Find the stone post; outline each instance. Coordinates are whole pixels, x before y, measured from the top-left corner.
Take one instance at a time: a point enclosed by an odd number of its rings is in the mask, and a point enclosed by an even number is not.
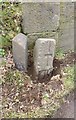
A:
[[[49,38],[40,38],[36,41],[34,51],[34,68],[36,72],[36,74],[39,74],[40,71],[42,76],[43,75],[47,72],[49,74],[53,69],[53,61],[55,49],[56,43],[57,42],[53,39],[49,39],[51,38],[47,39]]]
[[[27,36],[23,35],[25,34],[19,33],[18,35],[14,37],[12,41],[13,51],[13,58],[17,68],[20,70],[28,71],[27,70],[27,63],[28,55],[27,42]]]

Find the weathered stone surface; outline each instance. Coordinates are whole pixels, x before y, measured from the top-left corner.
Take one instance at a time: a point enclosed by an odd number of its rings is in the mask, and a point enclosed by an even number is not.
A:
[[[65,30],[64,28],[63,31],[61,29],[61,34],[59,33],[60,34],[59,37],[59,41],[60,47],[61,47],[63,51],[74,50],[74,28],[70,28],[72,27],[70,25],[67,29],[67,26]]]
[[[48,3],[44,2],[40,3],[36,3],[30,2],[32,3],[25,3],[23,6],[23,29],[24,33],[28,35],[28,40],[30,44],[29,44],[30,46],[33,42],[34,41],[38,39],[39,38],[45,37],[48,38],[53,38],[57,40],[58,38],[59,42],[59,46],[58,47],[62,49],[62,50],[66,52],[67,51],[70,49],[70,50],[74,50],[74,28],[75,30],[74,23],[74,3],[72,2],[62,2],[58,3],[54,2],[55,3],[51,2]],[[51,37],[51,35],[54,31],[56,33],[55,37],[57,34],[58,32],[58,36],[57,38],[53,37]],[[46,34],[49,33],[48,35]]]
[[[13,49],[13,58],[16,65],[18,69],[27,71],[27,60],[28,56],[27,49],[27,36],[23,35],[25,34],[20,33],[15,37],[14,37],[12,41]]]
[[[70,50],[74,50],[74,3],[68,2],[62,2],[60,6],[60,24],[59,39],[59,43],[61,48],[65,51]]]
[[[48,3],[44,2],[40,3],[35,3],[31,2],[33,3],[27,3],[23,4],[23,29],[24,33],[37,33],[50,31],[55,30],[57,29],[59,25],[60,11],[60,4],[58,3],[50,3],[52,2]]]
[[[40,71],[42,74],[42,75],[47,72],[50,73],[52,71],[53,67],[53,61],[55,49],[56,41],[53,39],[49,39],[51,38],[47,39],[49,38],[39,38],[36,42],[34,50],[34,67],[37,75],[38,74],[39,74]]]
[[[36,33],[34,34],[35,33],[31,34],[26,35],[28,36],[27,40],[28,38],[28,49],[31,49],[29,50],[33,49],[34,46],[37,39],[42,38],[49,38],[57,40],[56,41],[56,46],[57,48],[59,43],[58,42],[58,34],[59,36],[58,32],[44,32],[43,33],[39,33],[39,34]]]

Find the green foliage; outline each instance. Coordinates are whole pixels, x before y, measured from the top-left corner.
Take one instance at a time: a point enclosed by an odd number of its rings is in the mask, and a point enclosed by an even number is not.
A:
[[[0,48],[3,48],[8,47],[12,44],[11,43],[9,39],[9,35],[7,39],[7,34],[6,37],[2,36],[0,36]]]
[[[13,37],[21,31],[21,20],[22,18],[21,17],[22,13],[21,8],[21,4],[20,3],[16,3],[4,2],[5,3],[0,3],[0,6],[2,6],[2,11],[1,9],[0,14],[2,19],[0,19],[0,27],[1,31],[0,31],[2,36],[0,36],[0,47],[7,47],[11,45],[11,41]]]
[[[5,55],[5,50],[4,49],[0,49],[0,55],[1,57]]]
[[[63,50],[59,49],[57,49],[55,54],[56,58],[60,59],[64,59],[65,58],[65,54],[64,54]]]

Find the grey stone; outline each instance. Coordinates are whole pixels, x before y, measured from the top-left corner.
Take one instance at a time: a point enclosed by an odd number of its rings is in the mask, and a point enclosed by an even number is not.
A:
[[[60,24],[59,39],[59,44],[61,45],[59,45],[62,49],[62,50],[66,52],[66,51],[70,50],[74,50],[74,3],[68,2],[63,2],[62,4],[61,2],[60,11]]]
[[[42,38],[51,38],[56,40],[56,46],[57,48],[59,43],[58,40],[58,34],[59,36],[58,32],[45,32],[41,33],[34,33],[36,34],[32,33],[34,34],[29,34],[27,35],[28,39],[28,49],[30,49],[30,50],[34,48],[35,43],[37,39]]]
[[[69,50],[73,50],[74,52],[74,29],[72,29],[69,25],[69,28],[65,27],[67,28],[62,31],[61,30],[61,34],[59,33],[60,34],[59,39],[60,43],[59,41],[60,47],[61,47],[64,52],[65,50],[65,52]]]
[[[53,3],[49,2],[51,3],[46,3],[42,2],[44,3],[27,3],[23,4],[23,29],[24,33],[36,33],[45,32],[43,31],[48,32],[46,31],[52,32],[50,31],[55,30],[57,29],[59,25],[60,11],[60,4],[58,3],[53,2],[55,3]]]
[[[40,38],[36,41],[34,49],[34,68],[36,72],[36,74],[39,74],[40,71],[43,76],[46,72],[50,72],[49,73],[53,70],[53,62],[54,54],[55,50],[56,42],[54,39],[46,38]]]
[[[74,23],[75,19],[74,12],[74,3],[72,2],[63,2],[57,3],[59,2],[53,2],[55,3],[51,2],[47,3],[48,2],[37,3],[33,3],[33,2],[31,3],[27,3],[23,4],[23,29],[24,33],[27,33],[28,37],[29,45],[33,44],[33,42],[39,38],[43,38],[41,37],[48,38],[52,38],[51,35],[54,31],[57,34],[58,33],[59,46],[58,47],[62,49],[62,50],[66,52],[70,49],[70,50],[74,50],[75,49],[74,42],[74,29],[75,31]],[[54,38],[53,36],[53,38],[57,40],[57,38]],[[48,35],[46,34],[49,33]]]
[[[25,34],[19,33],[18,35],[14,37],[12,41],[13,51],[13,58],[16,65],[18,69],[27,71],[27,62],[28,57],[28,53],[27,49],[28,51],[27,46],[27,36],[23,35]]]

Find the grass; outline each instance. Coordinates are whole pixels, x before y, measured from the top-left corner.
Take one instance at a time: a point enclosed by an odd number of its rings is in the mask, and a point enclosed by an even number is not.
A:
[[[67,73],[67,75],[64,79],[64,83],[65,89],[69,91],[73,89],[74,89],[74,83],[75,77],[74,79],[75,75],[76,74],[74,74],[76,70],[76,65],[74,65],[70,66],[64,67],[64,73]],[[61,60],[63,59],[64,60],[65,59],[65,55],[62,49],[58,49],[56,52],[55,56],[57,56],[55,57]],[[71,52],[73,51],[68,51]]]
[[[65,67],[64,72],[68,73],[67,74],[66,78],[64,80],[64,85],[66,90],[69,91],[73,89],[74,89],[74,84],[75,80],[74,76],[75,78],[75,74],[74,74],[76,69],[76,65],[72,66]]]
[[[29,76],[26,75],[28,74],[23,74],[25,73],[18,71],[20,70],[14,70],[14,71],[10,69],[10,70],[7,71],[5,75],[4,82],[5,84],[6,82],[10,84],[9,85],[12,83],[14,83],[16,87],[17,85],[19,89],[21,87],[24,86],[24,82],[28,80],[28,82],[31,82],[31,80]]]

